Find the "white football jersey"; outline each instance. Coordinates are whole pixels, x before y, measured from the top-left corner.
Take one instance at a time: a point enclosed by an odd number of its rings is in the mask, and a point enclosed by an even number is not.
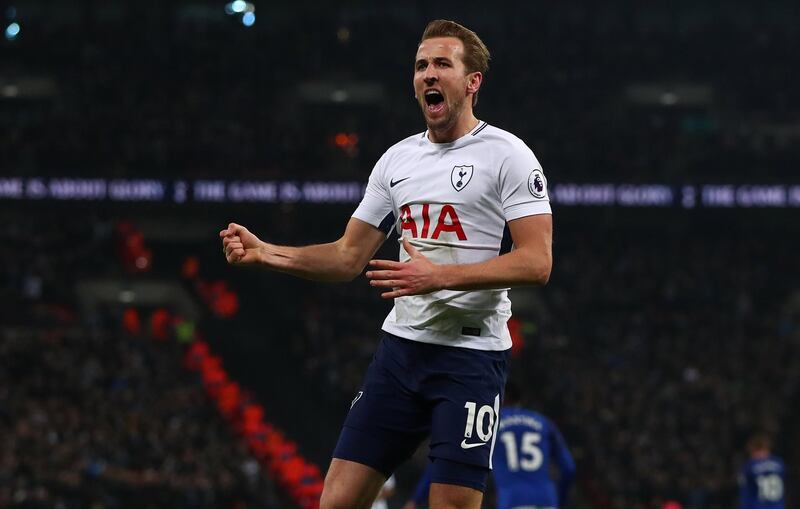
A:
[[[364,198],[352,216],[390,233],[393,227],[432,262],[439,264],[465,264],[481,262],[509,251],[512,247],[507,222],[526,216],[551,213],[545,176],[533,152],[516,136],[481,121],[471,132],[451,143],[431,143],[426,132],[409,137],[393,146],[378,160],[370,176]],[[383,324],[383,330],[400,337],[422,342],[484,350],[506,350],[512,346],[507,322],[511,315],[511,305],[506,289],[464,291],[442,290],[428,294],[396,298],[392,309]],[[399,261],[408,261],[409,257],[400,243]]]

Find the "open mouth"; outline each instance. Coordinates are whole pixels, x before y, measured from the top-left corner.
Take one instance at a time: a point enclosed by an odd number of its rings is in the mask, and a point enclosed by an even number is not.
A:
[[[430,113],[435,113],[439,112],[443,110],[445,105],[444,98],[443,94],[437,90],[429,90],[425,92],[424,96],[427,109]]]

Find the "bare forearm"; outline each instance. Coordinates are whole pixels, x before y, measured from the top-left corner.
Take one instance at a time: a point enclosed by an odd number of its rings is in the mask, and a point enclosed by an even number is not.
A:
[[[330,243],[298,247],[282,246],[266,243],[261,248],[261,263],[271,269],[298,277],[311,280],[329,282],[349,281],[356,277],[363,268],[349,255],[345,251],[338,241]]]
[[[366,273],[371,285],[385,290],[380,296],[385,299],[424,294],[443,289],[460,290],[475,290],[546,284],[549,279],[552,263],[552,221],[549,214],[523,217],[509,222],[510,233],[518,249],[486,261],[472,264],[438,265],[431,262],[413,246],[408,237],[402,237],[402,244],[410,259],[404,263],[390,260],[370,260],[371,270]]]
[[[440,273],[439,278],[442,289],[459,290],[475,290],[524,286],[536,286],[546,284],[549,279],[552,263],[552,256],[548,253],[532,253],[521,250],[517,250],[483,262],[471,264],[443,265],[439,266]]]
[[[477,290],[532,285],[544,285],[548,282],[552,263],[552,253],[549,242],[531,243],[535,246],[523,247],[504,255],[482,262],[471,264],[437,265],[433,263],[420,253],[407,238],[403,238],[402,243],[411,260],[401,262],[386,260],[370,260],[371,269],[366,273],[371,286],[386,289],[380,296],[385,299],[424,294],[443,289],[458,290]]]
[[[335,242],[301,247],[281,246],[264,242],[242,225],[231,223],[219,233],[228,263],[238,265],[256,264],[278,271],[310,280],[333,282],[351,280],[358,275],[385,239],[385,234],[377,228],[356,218],[351,218],[347,225],[344,235]]]

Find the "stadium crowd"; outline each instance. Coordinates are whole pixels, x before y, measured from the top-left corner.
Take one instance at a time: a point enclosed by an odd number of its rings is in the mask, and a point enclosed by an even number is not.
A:
[[[0,373],[0,479],[0,506],[25,508],[132,507],[173,507],[264,508],[279,507],[270,483],[242,443],[236,441],[207,399],[200,384],[183,373],[176,344],[153,344],[145,338],[128,338],[117,335],[94,335],[79,329],[5,332],[0,340],[0,359],[4,368]]]
[[[543,400],[553,407],[575,441],[585,452],[583,467],[605,487],[614,507],[648,507],[648,501],[678,499],[688,507],[721,508],[733,506],[740,453],[748,435],[761,428],[792,443],[791,403],[800,396],[800,329],[787,304],[796,288],[783,277],[795,263],[789,251],[781,250],[782,237],[758,234],[745,238],[709,233],[686,237],[670,235],[652,240],[618,236],[605,248],[603,236],[587,234],[562,239],[560,267],[543,295],[547,309],[542,321],[541,349],[529,358],[536,367],[548,373],[546,381],[540,385]]]
[[[46,19],[32,18],[19,39],[0,48],[15,75],[41,77],[44,61],[57,93],[53,96],[2,101],[6,120],[0,140],[0,166],[21,175],[60,175],[67,169],[86,175],[122,177],[169,175],[176,178],[363,178],[383,151],[402,137],[421,131],[419,113],[411,95],[411,62],[424,23],[439,14],[463,13],[462,20],[481,34],[495,55],[477,111],[480,118],[516,133],[532,146],[541,160],[562,179],[685,180],[721,177],[746,180],[757,172],[760,178],[778,179],[792,174],[786,162],[797,159],[796,133],[790,122],[799,106],[797,75],[780,71],[790,65],[800,35],[791,15],[792,1],[737,8],[711,5],[671,6],[668,11],[645,4],[616,9],[587,3],[527,3],[492,12],[459,3],[438,2],[435,9],[393,4],[336,6],[305,9],[276,2],[252,28],[246,28],[218,9],[198,10],[179,3],[163,5],[154,11],[134,6],[103,10],[85,9],[71,22],[50,27]],[[357,145],[341,151],[333,141],[337,132],[357,135]],[[372,84],[380,91],[362,102],[351,83]],[[310,98],[307,85],[323,83],[331,90]],[[330,99],[340,89],[341,103]]]
[[[145,333],[123,333],[121,307],[103,308],[98,315],[84,312],[75,297],[73,283],[81,278],[114,275],[115,265],[109,223],[91,215],[57,222],[53,216],[3,213],[5,245],[29,244],[31,256],[19,256],[3,250],[0,343],[0,508],[119,508],[170,507],[203,508],[272,508],[281,506],[270,480],[241,440],[235,437],[208,398],[198,378],[183,370],[181,346],[174,342],[156,342]]]

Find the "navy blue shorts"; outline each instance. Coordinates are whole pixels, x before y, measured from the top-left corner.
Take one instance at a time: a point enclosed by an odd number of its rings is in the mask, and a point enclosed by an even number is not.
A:
[[[467,486],[483,491],[491,464],[491,455],[494,448],[500,406],[507,375],[509,351],[485,351],[436,345],[407,340],[384,332],[379,346],[369,367],[362,387],[353,400],[333,456],[367,465],[389,476],[398,466],[409,458],[425,438],[430,435],[430,457],[433,462],[432,482]]]

